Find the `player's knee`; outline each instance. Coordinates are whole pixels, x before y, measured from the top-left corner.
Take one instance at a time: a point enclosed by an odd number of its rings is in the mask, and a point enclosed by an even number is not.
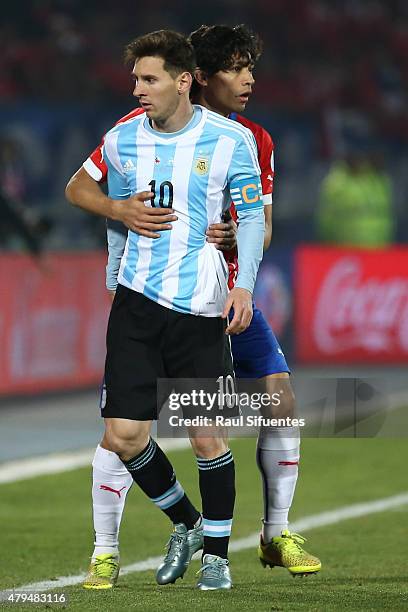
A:
[[[105,432],[101,442],[100,445],[103,449],[113,452],[115,452],[113,448],[111,448],[109,437],[106,432]]]
[[[123,461],[127,461],[140,454],[146,447],[148,443],[148,439],[142,442],[139,440],[134,440],[116,436],[112,436],[109,440],[109,444],[112,451],[116,453]]]
[[[283,392],[282,399],[280,409],[280,413],[284,418],[288,417],[293,419],[295,415],[295,395],[293,390],[290,384],[285,388],[284,394]]]
[[[214,459],[220,456],[225,453],[228,449],[227,443],[224,439],[215,437],[213,438],[196,438],[191,440],[192,447],[196,456],[205,459]]]
[[[293,418],[295,415],[295,395],[288,376],[280,378],[278,375],[272,375],[265,378],[267,392],[271,400],[270,404],[267,406],[264,405],[262,409],[263,416],[275,418]]]
[[[106,430],[104,438],[105,439],[110,450],[118,455],[122,460],[126,461],[140,454],[146,447],[149,442],[149,434],[144,431],[127,431],[122,429],[118,430],[113,427],[111,427]]]

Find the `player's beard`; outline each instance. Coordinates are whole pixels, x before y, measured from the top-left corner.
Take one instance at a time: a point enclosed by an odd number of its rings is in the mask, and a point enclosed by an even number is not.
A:
[[[150,120],[153,121],[156,126],[160,128],[164,127],[169,118],[174,115],[178,108],[180,101],[178,97],[174,99],[173,104],[169,105],[166,109],[162,111],[154,112],[151,114],[146,113]]]

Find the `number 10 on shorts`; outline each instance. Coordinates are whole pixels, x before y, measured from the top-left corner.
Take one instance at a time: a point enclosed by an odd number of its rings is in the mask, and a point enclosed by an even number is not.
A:
[[[238,394],[235,387],[235,381],[233,375],[227,375],[226,377],[222,376],[219,377],[216,382],[218,383],[218,404],[220,409],[224,408],[224,406],[231,409],[235,407],[239,403],[239,399]]]

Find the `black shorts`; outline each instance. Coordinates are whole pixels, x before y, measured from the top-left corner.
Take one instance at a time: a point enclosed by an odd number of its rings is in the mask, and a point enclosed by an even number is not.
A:
[[[137,420],[146,420],[157,419],[157,406],[167,398],[157,398],[157,379],[216,379],[221,376],[233,375],[233,368],[229,337],[225,335],[226,321],[219,317],[207,317],[185,314],[169,309],[149,299],[140,293],[118,285],[109,320],[107,334],[107,352],[105,368],[106,400],[101,416]]]

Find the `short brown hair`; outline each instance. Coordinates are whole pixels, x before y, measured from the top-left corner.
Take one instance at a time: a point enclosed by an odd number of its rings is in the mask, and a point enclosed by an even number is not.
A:
[[[161,30],[140,36],[126,46],[125,51],[125,63],[133,63],[140,58],[148,56],[158,57],[164,59],[164,69],[174,76],[186,71],[193,75],[196,65],[195,51],[193,47],[186,37],[181,34],[171,30]]]

